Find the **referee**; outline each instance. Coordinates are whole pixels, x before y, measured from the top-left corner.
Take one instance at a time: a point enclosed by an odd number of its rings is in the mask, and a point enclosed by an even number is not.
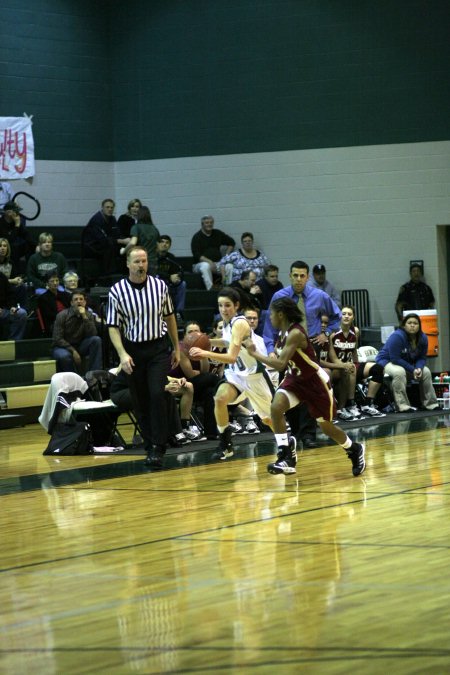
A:
[[[146,250],[139,246],[133,246],[127,253],[128,278],[123,279],[112,286],[109,293],[108,302],[107,322],[111,341],[119,356],[121,368],[128,376],[130,389],[135,407],[139,414],[141,429],[147,454],[146,465],[161,470],[168,437],[168,428],[164,392],[168,370],[177,366],[180,359],[180,353],[174,309],[167,285],[161,280],[147,274],[148,262]],[[169,363],[169,347],[169,337],[173,347],[170,365]]]

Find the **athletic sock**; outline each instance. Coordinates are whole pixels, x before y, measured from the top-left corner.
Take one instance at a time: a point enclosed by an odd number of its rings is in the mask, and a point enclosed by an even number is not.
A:
[[[275,439],[277,447],[286,446],[287,448],[288,444],[288,436],[287,432],[285,433],[279,434],[275,433]]]
[[[345,442],[341,444],[341,448],[342,447],[346,450],[350,448],[352,446],[353,442],[347,435],[346,438]]]

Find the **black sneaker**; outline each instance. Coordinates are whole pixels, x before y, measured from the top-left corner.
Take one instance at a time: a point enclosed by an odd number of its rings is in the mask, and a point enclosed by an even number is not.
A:
[[[365,468],[365,448],[364,444],[353,442],[352,445],[346,452],[348,456],[352,463],[352,472],[354,476],[359,476],[364,472]]]
[[[163,459],[165,451],[156,446],[148,452],[147,457],[145,461],[146,466],[153,468],[155,470],[159,470],[163,469]]]
[[[289,446],[280,448],[279,447],[277,460],[275,462],[268,464],[267,468],[268,472],[274,475],[283,474],[287,475],[296,473],[297,454],[296,453],[296,440],[294,436],[289,437]]]
[[[225,446],[219,445],[213,454],[212,457],[213,460],[226,460],[234,455],[234,446],[230,443]]]

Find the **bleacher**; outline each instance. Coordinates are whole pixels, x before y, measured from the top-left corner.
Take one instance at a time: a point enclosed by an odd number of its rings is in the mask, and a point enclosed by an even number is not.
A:
[[[51,338],[36,338],[17,341],[0,341],[0,391],[1,397],[0,428],[7,428],[37,421],[45,398],[51,377],[56,371],[56,362],[50,357],[51,345]]]
[[[48,388],[51,377],[56,371],[56,363],[51,357],[51,338],[44,338],[35,312],[32,312],[27,321],[27,327],[24,340],[17,342],[0,339],[0,390],[4,403],[0,402],[0,429],[13,427],[36,422],[41,410]],[[98,304],[106,301],[110,286],[124,275],[114,274],[96,279],[98,264],[96,260],[83,258],[81,254],[81,234],[84,227],[76,226],[55,228],[33,227],[28,228],[36,242],[41,232],[48,231],[54,235],[54,250],[64,254],[68,262],[69,268],[77,271],[81,280],[80,286],[87,287],[90,295]],[[198,321],[204,330],[209,332],[215,312],[217,312],[217,291],[205,291],[200,275],[191,273],[193,261],[191,256],[176,257],[185,270],[184,278],[187,284],[186,305],[183,319]]]

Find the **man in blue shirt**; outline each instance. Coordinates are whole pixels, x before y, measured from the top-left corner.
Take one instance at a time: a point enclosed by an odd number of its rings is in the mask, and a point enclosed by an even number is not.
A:
[[[297,260],[290,265],[290,277],[291,285],[280,290],[273,295],[272,301],[284,297],[289,297],[297,303],[305,315],[306,323],[305,328],[311,341],[317,350],[327,339],[329,334],[322,333],[321,320],[322,315],[327,315],[329,319],[329,331],[337,330],[340,326],[341,312],[337,305],[328,294],[321,290],[308,285],[309,273],[309,265],[303,261]],[[293,431],[305,449],[316,447],[316,421],[309,415],[306,406],[302,405],[295,409],[295,417],[293,413],[289,420]],[[277,332],[273,327],[270,321],[270,312],[266,318],[264,329],[264,340],[269,356],[274,354],[274,346],[277,336]]]

